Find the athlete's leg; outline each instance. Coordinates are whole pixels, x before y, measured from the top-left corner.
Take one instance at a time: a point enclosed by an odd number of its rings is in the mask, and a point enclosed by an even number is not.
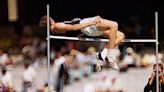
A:
[[[117,64],[115,61],[116,61],[116,57],[118,56],[118,51],[119,51],[118,47],[121,42],[123,42],[124,38],[125,38],[124,33],[123,33],[119,31],[117,31],[116,35],[116,39],[115,43],[114,48],[110,48],[108,47],[110,43],[109,42],[107,47],[106,45],[100,54],[99,52],[98,55],[101,59],[102,57],[103,62],[108,55],[108,58],[109,62],[112,62],[110,63],[114,65],[111,65],[113,68],[118,69]],[[109,33],[110,35],[111,30],[106,30],[108,31],[103,31],[103,36],[108,37]],[[110,40],[111,42],[111,39]]]
[[[116,34],[116,39],[114,48],[118,47],[120,44],[121,43],[123,42],[125,37],[124,33],[122,33],[122,32],[118,30]],[[108,37],[109,33],[110,35],[110,30],[106,30],[108,31],[103,31],[103,35],[104,37]],[[110,38],[110,40],[111,40],[111,39]]]
[[[108,51],[107,58],[110,63],[109,65],[113,68],[115,69],[119,69],[118,64],[117,66],[116,60],[115,49],[116,51],[115,47],[116,39],[117,30],[118,26],[116,25],[112,25],[114,26],[110,29],[112,30],[108,30],[106,31],[110,31],[109,34],[109,39],[110,39],[107,45],[108,49]]]
[[[115,47],[113,48],[118,48],[119,44],[123,42],[125,37],[124,35],[125,34],[119,31],[117,31],[116,38]],[[107,56],[108,51],[108,47],[106,46],[105,45],[101,53],[99,53],[99,57],[103,58],[102,59],[102,60],[106,60],[105,59]],[[110,31],[109,30],[107,31],[103,31],[103,35],[104,37],[108,37],[108,35]]]
[[[110,30],[106,30],[109,31],[110,31],[108,35],[108,36],[110,40],[111,41],[109,41],[107,46],[109,47],[107,48],[114,49],[115,48],[116,38],[116,36],[118,28],[118,25],[115,21],[114,23],[113,21],[112,26],[110,26]]]

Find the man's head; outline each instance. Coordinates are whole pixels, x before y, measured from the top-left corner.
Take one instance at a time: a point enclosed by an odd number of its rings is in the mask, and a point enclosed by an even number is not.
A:
[[[24,68],[27,69],[29,69],[27,68],[31,65],[30,64],[26,62],[25,64],[24,62]]]
[[[46,27],[47,25],[47,16],[43,16],[40,20],[39,25],[41,27]],[[50,22],[49,20],[50,24],[50,25],[55,24],[55,22],[50,16]]]
[[[88,55],[89,54],[93,54],[92,53],[96,52],[96,49],[93,47],[89,47],[87,50]]]
[[[129,54],[134,53],[134,51],[132,47],[128,47],[127,49],[126,47],[126,53]]]
[[[159,73],[163,72],[163,66],[160,62],[158,65],[158,69]],[[153,67],[153,71],[156,72],[156,70],[157,64],[154,64]]]

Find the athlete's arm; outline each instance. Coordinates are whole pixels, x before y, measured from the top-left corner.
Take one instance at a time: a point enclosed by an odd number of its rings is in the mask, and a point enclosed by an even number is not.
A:
[[[82,29],[83,28],[97,24],[99,21],[100,20],[96,19],[93,21],[79,24],[73,24],[75,25],[70,24],[58,23],[54,24],[56,25],[52,27],[55,27],[51,29],[54,29],[50,31],[57,33],[65,33],[67,31],[78,31]]]
[[[100,20],[101,19],[97,18],[94,20],[90,22],[78,24],[70,25],[72,24],[65,24],[61,22],[60,24],[60,22],[56,23],[55,22],[50,16],[50,30],[53,32],[62,34],[66,32],[67,31],[77,31],[81,29],[89,26],[94,25],[100,22]],[[43,16],[40,20],[39,25],[41,27],[46,27],[47,25],[47,16]]]
[[[51,28],[52,26],[51,31],[53,32],[62,34],[66,32],[67,31],[77,31],[82,30],[80,29],[96,24],[93,22],[87,22],[89,23],[75,24],[74,25],[70,24],[58,23],[57,23],[53,26],[52,24]]]
[[[94,22],[86,22],[88,23],[75,24],[74,25],[68,24],[64,24],[62,28],[60,28],[66,31],[70,31],[79,30],[86,27],[91,26],[97,24]]]

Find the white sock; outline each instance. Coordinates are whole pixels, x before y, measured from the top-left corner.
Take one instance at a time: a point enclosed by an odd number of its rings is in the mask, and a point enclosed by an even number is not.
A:
[[[108,50],[108,54],[115,55],[117,55],[119,53],[119,49],[117,48],[109,48]]]
[[[101,56],[104,61],[107,56],[108,52],[108,48],[104,48],[101,53]]]
[[[108,51],[108,58],[110,58],[116,59],[116,52],[117,54],[116,50],[118,50],[114,48],[114,49],[109,48]],[[108,61],[111,62],[115,62],[112,60]],[[109,60],[110,59],[108,59],[108,60]]]

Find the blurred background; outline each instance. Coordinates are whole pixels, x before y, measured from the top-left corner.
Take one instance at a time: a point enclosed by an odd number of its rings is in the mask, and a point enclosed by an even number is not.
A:
[[[127,39],[155,39],[155,11],[157,11],[159,15],[159,55],[159,62],[163,64],[164,60],[164,39],[163,35],[164,25],[164,13],[162,3],[159,1],[149,0],[151,1],[141,0],[114,0],[112,1],[104,0],[38,0],[0,0],[0,65],[1,69],[0,78],[0,90],[6,90],[1,92],[47,92],[47,51],[46,32],[46,28],[39,28],[38,24],[41,17],[46,15],[46,5],[49,4],[50,6],[50,16],[56,21],[62,21],[71,20],[74,18],[83,18],[90,17],[98,15],[106,19],[117,21],[119,25],[119,29],[124,33]],[[155,43],[122,43],[119,48],[120,50],[120,54],[118,54],[118,62],[120,67],[120,71],[114,70],[108,67],[108,62],[102,66],[102,71],[98,73],[96,65],[97,62],[95,53],[101,51],[106,43],[100,41],[98,45],[97,42],[72,41],[51,39],[51,51],[50,55],[51,63],[51,92],[143,92],[149,78],[153,70],[152,65],[156,63],[155,52]],[[77,35],[69,33],[64,36],[75,36]]]

